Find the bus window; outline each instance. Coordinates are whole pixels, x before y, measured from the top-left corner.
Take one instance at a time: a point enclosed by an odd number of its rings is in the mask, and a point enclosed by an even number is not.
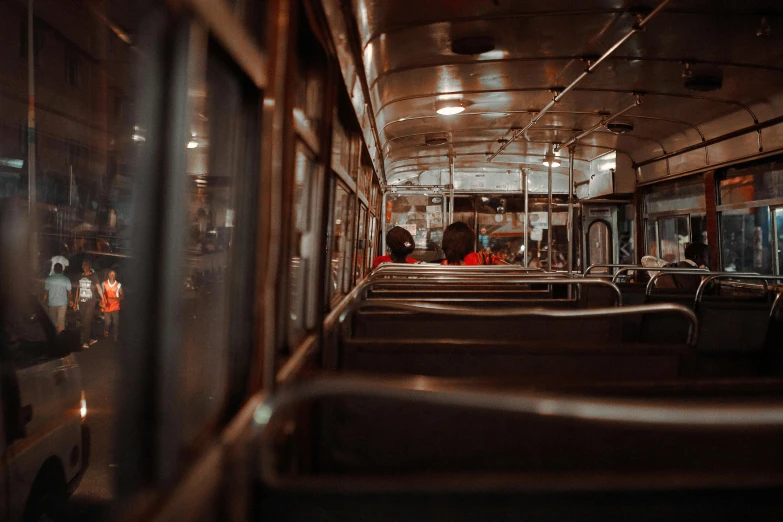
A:
[[[775,224],[775,247],[777,263],[777,274],[779,275],[783,274],[783,208],[774,208]]]
[[[331,281],[330,288],[330,296],[332,300],[346,294],[351,289],[352,259],[353,231],[353,221],[355,197],[344,185],[341,181],[335,181],[335,186],[333,202],[332,240],[331,251],[330,274]]]
[[[357,283],[364,278],[367,253],[366,228],[366,222],[367,210],[364,204],[360,204],[358,222],[358,227],[356,243],[356,251],[355,272],[354,276]]]
[[[288,333],[289,343],[292,345],[299,341],[306,329],[307,307],[307,291],[310,272],[315,269],[314,258],[318,248],[312,248],[315,233],[314,222],[317,218],[313,212],[310,191],[317,191],[315,170],[317,169],[311,154],[300,141],[296,150],[296,156],[292,216],[292,229],[289,278]]]
[[[183,174],[187,179],[185,238],[181,260],[183,272],[195,284],[196,292],[183,294],[181,302],[181,322],[176,325],[181,331],[180,376],[181,397],[181,440],[187,446],[198,439],[206,425],[215,420],[222,406],[227,386],[230,340],[241,328],[235,328],[234,320],[247,314],[247,306],[236,303],[231,297],[238,288],[252,287],[252,271],[238,269],[236,264],[253,252],[246,241],[240,246],[235,240],[236,231],[255,221],[252,202],[239,203],[253,182],[246,179],[256,174],[244,161],[250,152],[244,148],[255,138],[249,134],[247,114],[253,112],[256,101],[248,101],[249,88],[228,57],[212,42],[205,51],[206,67],[194,73],[188,90],[190,113],[186,146],[186,168]],[[200,49],[196,46],[192,51],[196,57]]]
[[[725,271],[758,272],[764,274],[772,274],[771,224],[769,206],[747,209],[724,211],[720,213],[720,221],[722,256],[723,267]]]
[[[687,216],[676,216],[669,218],[658,218],[658,234],[660,253],[658,257],[663,259],[668,262],[678,262],[685,259],[684,252],[690,236]]]

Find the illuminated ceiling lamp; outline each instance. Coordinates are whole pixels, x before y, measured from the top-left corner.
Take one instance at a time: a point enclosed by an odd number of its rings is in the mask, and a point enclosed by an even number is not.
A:
[[[453,115],[458,114],[464,111],[465,107],[462,101],[457,99],[451,99],[449,100],[440,100],[436,102],[436,112],[441,115]]]
[[[554,154],[552,146],[550,145],[549,149],[545,155],[543,162],[543,165],[547,167],[551,166],[551,167],[555,168],[560,166],[560,163],[558,159]]]

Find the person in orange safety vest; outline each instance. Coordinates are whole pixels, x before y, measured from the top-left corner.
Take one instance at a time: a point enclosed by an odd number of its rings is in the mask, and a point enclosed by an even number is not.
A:
[[[108,338],[110,327],[113,327],[113,337],[115,341],[118,339],[119,314],[120,308],[120,302],[123,297],[122,285],[116,280],[116,271],[111,270],[108,275],[108,280],[103,282],[103,299],[102,306],[104,314],[104,336]]]

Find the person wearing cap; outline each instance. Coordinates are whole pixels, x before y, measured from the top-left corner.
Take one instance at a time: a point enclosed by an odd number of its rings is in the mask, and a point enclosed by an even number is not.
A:
[[[413,252],[415,248],[414,240],[409,231],[401,227],[395,226],[387,232],[386,239],[386,245],[390,255],[378,256],[373,260],[373,269],[383,263],[407,263],[414,264],[419,262],[407,256]]]

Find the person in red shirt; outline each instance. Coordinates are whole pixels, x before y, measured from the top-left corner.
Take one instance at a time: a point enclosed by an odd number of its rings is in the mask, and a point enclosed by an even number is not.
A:
[[[473,230],[466,224],[462,222],[455,222],[448,226],[444,232],[443,237],[442,246],[446,259],[440,264],[445,265],[484,265],[509,264],[498,257],[488,253],[478,253],[473,251],[475,236]]]
[[[407,263],[414,264],[419,262],[407,256],[413,252],[415,248],[414,240],[409,231],[401,227],[395,226],[388,231],[386,237],[386,245],[390,255],[378,256],[373,260],[373,269],[383,263]]]

